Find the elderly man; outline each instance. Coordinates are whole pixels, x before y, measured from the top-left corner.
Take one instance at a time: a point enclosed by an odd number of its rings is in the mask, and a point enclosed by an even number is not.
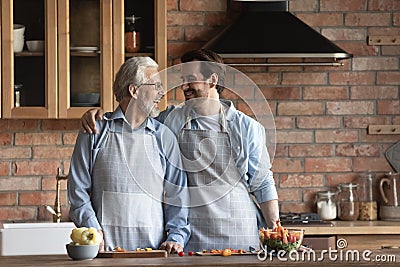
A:
[[[70,216],[77,226],[96,227],[104,237],[103,249],[109,251],[118,246],[128,250],[148,247],[165,249],[169,252],[181,252],[190,234],[190,227],[188,221],[188,210],[183,205],[188,202],[187,183],[186,173],[182,171],[180,155],[176,139],[169,129],[152,118],[159,114],[158,103],[165,93],[157,73],[158,64],[149,57],[135,57],[126,61],[121,67],[116,76],[113,87],[113,91],[119,105],[114,112],[106,114],[102,120],[97,121],[96,127],[100,134],[91,134],[79,133],[71,161],[68,184],[68,195],[71,203]]]

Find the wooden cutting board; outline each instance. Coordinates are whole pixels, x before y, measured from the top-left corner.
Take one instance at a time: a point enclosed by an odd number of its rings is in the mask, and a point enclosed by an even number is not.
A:
[[[97,258],[147,258],[164,257],[168,257],[167,251],[163,250],[154,250],[150,251],[135,251],[119,252],[113,251],[99,252],[97,256]]]

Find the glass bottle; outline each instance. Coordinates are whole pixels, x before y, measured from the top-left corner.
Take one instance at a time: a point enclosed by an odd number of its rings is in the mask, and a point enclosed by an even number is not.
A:
[[[337,200],[338,216],[340,220],[353,221],[357,220],[359,216],[359,199],[357,193],[358,184],[350,183],[342,183],[338,185],[339,191],[337,196]]]
[[[337,215],[337,209],[335,201],[335,197],[336,193],[331,191],[319,191],[316,196],[316,200],[317,212],[321,219],[324,220],[332,220],[336,219]]]
[[[140,49],[140,33],[136,31],[135,26],[136,19],[137,20],[141,18],[134,15],[131,16],[125,18],[127,21],[125,29],[125,48],[126,52],[130,52],[135,53],[139,51]]]
[[[359,176],[358,182],[360,187],[359,188],[359,199],[360,201],[359,220],[376,220],[377,218],[377,203],[374,199],[373,194],[373,184],[374,174],[370,172],[365,172]]]

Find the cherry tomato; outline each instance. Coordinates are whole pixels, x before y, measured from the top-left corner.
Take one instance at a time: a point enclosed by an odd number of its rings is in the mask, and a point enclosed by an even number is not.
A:
[[[177,254],[181,257],[182,257],[186,254],[182,251]]]
[[[189,251],[188,254],[189,256],[193,256],[194,254],[194,252],[193,251]]]

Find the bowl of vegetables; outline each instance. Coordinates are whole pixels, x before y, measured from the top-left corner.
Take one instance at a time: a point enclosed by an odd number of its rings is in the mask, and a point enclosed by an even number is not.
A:
[[[299,249],[302,243],[304,235],[304,229],[287,229],[280,225],[280,221],[277,221],[277,225],[273,230],[269,229],[261,228],[259,231],[260,238],[260,242],[264,249],[270,251],[274,251],[276,252],[282,250],[288,252]]]

